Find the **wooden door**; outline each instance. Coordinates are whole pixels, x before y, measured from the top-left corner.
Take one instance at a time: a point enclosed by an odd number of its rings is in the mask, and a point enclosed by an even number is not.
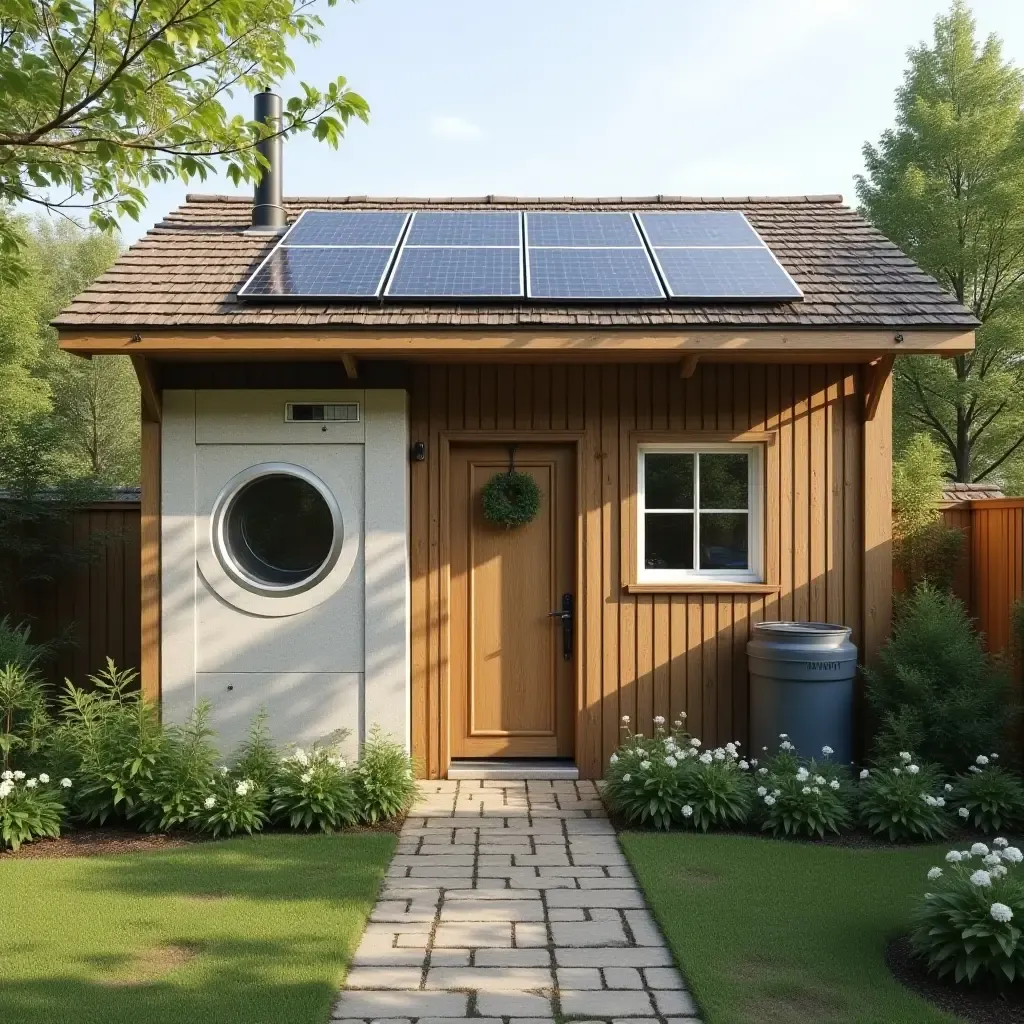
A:
[[[575,596],[575,450],[572,446],[523,445],[515,450],[515,469],[532,475],[541,493],[540,511],[531,523],[511,530],[491,524],[483,517],[481,492],[492,476],[508,469],[509,447],[490,445],[452,446],[450,460],[450,748],[452,757],[568,757],[573,755],[574,659],[564,657],[562,622],[548,613],[561,609],[564,594]]]

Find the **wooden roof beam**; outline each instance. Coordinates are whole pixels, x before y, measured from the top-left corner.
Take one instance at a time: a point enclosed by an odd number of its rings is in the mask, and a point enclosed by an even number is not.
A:
[[[342,353],[340,358],[346,374],[349,380],[356,380],[358,377],[358,363],[356,357],[349,353]]]
[[[894,357],[890,355],[884,355],[866,366],[864,373],[865,381],[865,391],[864,395],[865,407],[864,420],[873,420],[878,409],[880,400],[894,363]]]
[[[696,371],[699,360],[699,356],[695,354],[689,354],[683,358],[680,368],[680,378],[687,379],[692,377]]]
[[[162,397],[161,390],[155,377],[151,361],[142,355],[132,353],[130,358],[140,385],[142,419],[147,422],[160,423],[162,419]]]

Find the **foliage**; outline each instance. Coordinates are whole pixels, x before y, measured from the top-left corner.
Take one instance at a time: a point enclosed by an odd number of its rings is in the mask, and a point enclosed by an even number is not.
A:
[[[262,829],[267,819],[265,811],[266,791],[260,788],[252,779],[233,777],[226,769],[214,776],[208,792],[194,813],[192,823],[198,830],[209,834],[214,838],[229,836],[241,831],[251,834]]]
[[[886,835],[890,841],[933,840],[945,836],[949,830],[948,814],[945,809],[950,786],[941,784],[937,765],[915,763],[913,755],[905,750],[894,758],[881,761],[872,769],[864,769],[861,773],[858,811],[860,823],[876,835]]]
[[[150,183],[203,177],[222,164],[234,184],[257,179],[265,165],[253,146],[276,131],[290,136],[304,131],[336,148],[351,117],[367,120],[368,105],[339,77],[321,90],[305,83],[284,104],[282,124],[274,127],[228,114],[223,104],[236,87],[251,92],[281,80],[296,69],[287,52],[289,42],[316,43],[321,19],[313,13],[313,0],[222,0],[214,5],[200,0],[146,0],[129,7],[110,0],[31,3],[15,0],[11,15],[0,24],[0,83],[5,100],[0,117],[0,202],[25,201],[52,208],[88,207],[93,224],[111,230],[120,214],[138,218]],[[0,249],[6,249],[8,278],[19,270],[9,253],[18,246],[12,230],[0,219]]]
[[[927,877],[933,891],[926,893],[913,913],[912,945],[926,959],[929,969],[941,977],[951,975],[956,983],[985,978],[999,982],[1014,982],[1024,975],[1024,943],[1018,924],[1024,914],[1024,888],[1017,868],[1024,856],[1018,848],[1009,845],[1005,839],[996,838],[991,849],[983,843],[976,843],[968,850],[951,850],[946,856],[947,867],[931,867]]]
[[[265,791],[269,789],[279,769],[280,755],[272,740],[267,723],[268,715],[266,709],[261,707],[250,726],[248,737],[236,751],[233,773],[240,780],[251,780],[256,788]]]
[[[184,726],[164,726],[163,744],[152,771],[142,785],[139,805],[133,811],[144,831],[165,831],[186,825],[194,818],[210,791],[217,753],[211,742],[213,731],[209,726],[210,704],[201,701],[193,710]]]
[[[10,848],[16,851],[22,844],[44,837],[55,838],[59,835],[64,816],[64,803],[60,795],[62,786],[53,783],[45,773],[28,779],[23,771],[12,771],[8,769],[0,773],[0,848]],[[62,781],[70,787],[70,780],[66,779]]]
[[[877,667],[865,669],[868,703],[880,724],[875,740],[875,755],[888,758],[902,750],[914,750],[924,761],[938,763],[948,772],[963,771],[973,762],[976,750],[1002,750],[1006,728],[1018,710],[1010,701],[1007,678],[1003,668],[989,657],[960,600],[923,583],[899,602],[893,632],[881,650]]]
[[[864,145],[867,174],[857,179],[857,193],[869,219],[981,320],[976,351],[947,360],[899,359],[896,364],[894,393],[898,437],[926,429],[944,449],[951,478],[968,483],[1008,471],[1021,455],[1024,442],[1024,164],[1024,75],[1003,57],[1001,42],[993,35],[979,45],[974,21],[963,0],[955,0],[949,14],[936,20],[933,43],[913,48],[896,104],[896,125],[884,133],[878,146]]]
[[[364,745],[360,759],[355,770],[359,808],[363,820],[375,824],[381,820],[393,819],[404,813],[416,795],[413,762],[401,744],[384,735],[376,725]]]
[[[34,758],[49,735],[51,725],[48,713],[45,690],[32,669],[12,660],[6,663],[0,663],[0,765],[9,770],[15,756],[21,761]]]
[[[56,731],[58,747],[69,752],[78,764],[73,811],[86,822],[102,825],[110,818],[124,820],[142,812],[146,794],[154,782],[168,744],[156,708],[144,700],[134,687],[137,677],[135,671],[118,669],[108,657],[105,669],[89,679],[93,689],[79,689],[67,680],[61,700],[61,720]]]
[[[52,642],[43,643],[31,641],[31,629],[28,622],[14,623],[10,616],[0,617],[0,666],[15,665],[26,671],[35,668],[40,661],[44,661],[55,652],[56,645]]]
[[[911,438],[900,458],[893,463],[893,508],[894,558],[909,588],[927,580],[941,590],[949,590],[963,547],[963,533],[942,523],[940,507],[943,485],[943,457],[938,445],[928,434],[918,433]]]
[[[360,813],[355,774],[341,757],[329,749],[314,747],[308,754],[300,748],[290,756],[283,759],[271,792],[270,816],[272,820],[287,824],[290,828],[319,829],[325,832],[352,824],[359,819]]]
[[[539,510],[541,499],[540,490],[530,474],[511,470],[496,474],[488,481],[482,492],[482,503],[484,516],[487,521],[510,529],[527,524],[535,518]]]
[[[611,759],[606,774],[605,798],[614,814],[620,815],[630,824],[650,824],[665,830],[676,824],[691,825],[704,831],[712,827],[733,827],[744,823],[750,810],[749,764],[740,758],[734,742],[712,751],[700,752],[701,740],[689,735],[682,726],[686,715],[682,713],[668,732],[661,716],[654,717],[654,736],[647,738],[630,730],[628,715],[623,720],[623,742]]]
[[[761,827],[775,835],[799,835],[824,837],[826,832],[838,833],[849,824],[851,794],[847,775],[830,760],[832,749],[823,747],[821,760],[799,758],[786,734],[780,734],[780,752],[766,760],[756,771],[758,810],[762,823]]]
[[[965,822],[987,834],[1000,830],[1004,827],[1014,826],[1024,821],[1024,786],[1018,776],[1003,768],[992,764],[992,759],[998,759],[998,754],[978,756],[975,765],[970,766],[967,772],[955,777],[951,801],[957,804],[959,817]]]

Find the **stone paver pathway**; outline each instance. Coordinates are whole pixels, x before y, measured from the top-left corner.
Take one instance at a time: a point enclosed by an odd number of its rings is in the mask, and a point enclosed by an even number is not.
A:
[[[620,849],[594,783],[477,781],[420,783],[420,798],[403,827],[397,852],[333,1014],[335,1021],[448,1024],[464,1018],[527,1024],[567,1017],[591,1020],[693,1024],[698,1013]]]

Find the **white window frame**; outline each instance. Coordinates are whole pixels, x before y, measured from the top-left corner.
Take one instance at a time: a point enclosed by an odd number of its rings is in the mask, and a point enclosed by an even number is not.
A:
[[[645,443],[637,446],[636,557],[637,582],[657,584],[678,583],[764,583],[764,475],[765,457],[764,444],[736,442],[708,443],[685,442],[681,443]],[[646,454],[693,454],[698,456],[695,472],[694,509],[679,510],[694,515],[694,560],[699,561],[700,514],[699,475],[699,456],[703,453],[744,454],[748,456],[748,509],[709,509],[705,512],[746,512],[748,524],[748,555],[749,565],[748,570],[650,569],[645,566],[646,518],[645,482]],[[655,513],[666,514],[675,510],[659,509]]]

